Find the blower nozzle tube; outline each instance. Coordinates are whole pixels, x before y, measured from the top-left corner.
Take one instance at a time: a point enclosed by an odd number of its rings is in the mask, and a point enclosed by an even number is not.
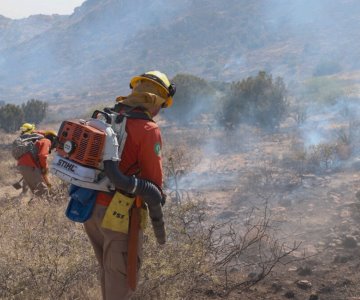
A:
[[[157,242],[161,245],[166,242],[166,234],[164,225],[162,208],[161,204],[162,198],[162,194],[158,187],[154,184],[149,181],[137,178],[124,175],[119,169],[117,161],[108,160],[104,162],[104,169],[105,173],[116,188],[124,191],[130,193],[134,194],[141,197],[145,202],[147,204],[154,232]]]

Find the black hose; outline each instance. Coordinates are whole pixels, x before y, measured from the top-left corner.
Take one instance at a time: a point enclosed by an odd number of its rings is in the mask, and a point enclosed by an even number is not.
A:
[[[118,162],[110,160],[106,160],[105,162],[104,160],[104,171],[106,175],[114,185],[115,185],[116,189],[124,191],[128,193],[132,193],[133,188],[134,190],[135,183],[135,179],[136,178],[127,176],[120,172],[118,168]]]
[[[162,208],[161,204],[162,200],[162,194],[160,190],[156,185],[149,181],[137,178],[124,175],[119,169],[117,161],[108,160],[104,162],[104,169],[105,173],[113,184],[115,185],[116,189],[139,196],[144,200],[148,207],[150,217],[154,232],[156,238],[158,243],[162,245],[166,242],[166,233],[164,225]]]
[[[129,193],[134,194],[141,197],[145,202],[148,206],[149,210],[149,215],[152,220],[160,220],[163,216],[161,207],[162,197],[162,193],[156,185],[151,182],[146,180],[124,175],[118,168],[118,162],[116,161],[106,160],[108,161],[104,161],[104,170],[106,175],[115,186],[115,188],[123,191]]]

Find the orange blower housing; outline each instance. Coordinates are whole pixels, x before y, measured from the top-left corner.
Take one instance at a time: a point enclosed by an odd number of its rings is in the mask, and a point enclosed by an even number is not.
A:
[[[105,143],[106,133],[89,125],[84,120],[72,121],[63,121],[58,132],[59,143],[56,150],[57,150],[58,155],[88,167],[95,168],[99,168],[102,161],[102,155]]]

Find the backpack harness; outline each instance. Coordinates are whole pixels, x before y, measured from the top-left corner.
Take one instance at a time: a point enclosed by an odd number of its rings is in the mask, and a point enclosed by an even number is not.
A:
[[[36,146],[35,147],[35,142],[43,138],[44,138],[44,136],[36,133],[32,134],[24,134],[16,138],[12,144],[12,147],[11,152],[13,157],[17,160],[19,160],[24,154],[29,153],[30,153],[35,161],[36,162],[38,162],[38,150]]]
[[[118,113],[115,120],[113,127],[115,133],[116,133],[119,145],[119,149],[118,154],[120,159],[124,148],[127,137],[126,127],[127,119],[140,119],[149,121],[154,122],[150,116],[146,111],[146,110],[140,107],[132,107],[125,105],[121,103],[117,103],[112,109],[106,108],[103,110],[106,112],[112,111]]]
[[[148,112],[144,109],[140,107],[131,107],[117,102],[114,107],[106,108],[102,111],[96,109],[89,120],[79,120],[78,122],[64,121],[59,130],[59,144],[57,148],[57,153],[52,161],[51,168],[52,173],[67,182],[81,187],[99,191],[110,192],[116,189],[105,175],[98,157],[93,160],[89,160],[90,155],[96,155],[103,150],[94,152],[92,144],[87,142],[89,139],[94,142],[94,138],[89,138],[95,136],[96,132],[91,132],[91,127],[101,131],[112,130],[114,141],[110,143],[114,145],[116,139],[117,149],[117,157],[120,159],[127,139],[126,125],[127,119],[139,119],[154,122]],[[76,135],[75,132],[85,132],[86,138],[84,138],[84,134]],[[65,147],[70,146],[70,150]],[[101,147],[105,147],[104,143]]]

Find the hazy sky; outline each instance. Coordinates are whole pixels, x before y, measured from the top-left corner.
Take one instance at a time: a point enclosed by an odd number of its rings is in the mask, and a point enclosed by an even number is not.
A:
[[[10,18],[14,19],[25,18],[31,15],[36,14],[45,14],[49,15],[54,14],[64,14],[68,15],[72,13],[75,7],[80,6],[86,0],[0,0],[0,15]]]

